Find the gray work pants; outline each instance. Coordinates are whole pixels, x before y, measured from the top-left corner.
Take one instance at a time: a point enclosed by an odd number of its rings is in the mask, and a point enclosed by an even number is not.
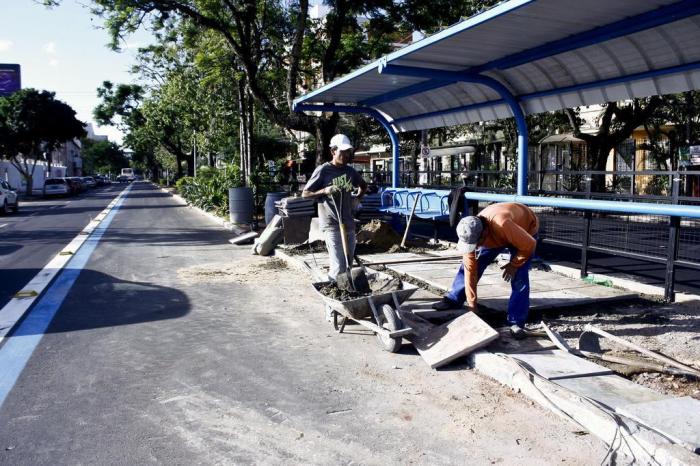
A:
[[[328,275],[329,279],[335,281],[338,274],[345,272],[347,268],[343,253],[342,241],[341,237],[340,228],[336,228],[325,230],[325,241],[329,256],[329,270]],[[348,242],[348,262],[352,265],[352,259],[354,255],[356,241],[354,227],[347,228]]]

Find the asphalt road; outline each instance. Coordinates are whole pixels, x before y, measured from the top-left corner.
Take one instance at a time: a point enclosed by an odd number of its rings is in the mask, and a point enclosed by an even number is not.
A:
[[[20,212],[0,216],[0,309],[27,283],[108,204],[125,186],[115,184],[88,191],[76,197],[20,201]]]
[[[0,361],[9,361],[0,377],[14,366],[22,371],[0,408],[0,465],[105,464],[563,464],[589,464],[603,458],[607,449],[594,436],[576,434],[581,429],[457,363],[442,371],[430,370],[409,344],[396,354],[382,352],[372,335],[352,327],[338,336],[323,319],[323,307],[310,289],[309,278],[270,259],[251,256],[249,248],[229,245],[229,235],[213,222],[148,184],[137,182],[117,212],[63,301],[49,298],[39,304],[58,304],[59,310],[44,333],[38,334],[24,324],[0,346]],[[25,364],[6,351],[14,341],[36,343]]]

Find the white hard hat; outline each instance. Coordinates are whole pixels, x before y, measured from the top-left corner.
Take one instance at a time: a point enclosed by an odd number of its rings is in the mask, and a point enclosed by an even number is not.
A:
[[[336,134],[331,140],[329,146],[338,148],[338,150],[342,150],[353,149],[352,145],[349,138],[343,134]]]

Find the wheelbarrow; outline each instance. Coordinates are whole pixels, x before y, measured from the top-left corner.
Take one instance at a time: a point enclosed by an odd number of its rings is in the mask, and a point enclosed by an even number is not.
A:
[[[409,298],[418,288],[414,285],[403,282],[402,290],[392,291],[381,291],[362,297],[345,301],[340,301],[324,295],[319,289],[332,282],[325,281],[312,283],[315,290],[321,297],[326,307],[330,309],[334,328],[339,334],[343,332],[348,321],[352,321],[374,332],[381,347],[390,352],[397,352],[401,346],[402,337],[415,333],[412,328],[405,327],[397,311],[403,302]],[[370,281],[377,275],[391,278],[381,272],[367,273]]]

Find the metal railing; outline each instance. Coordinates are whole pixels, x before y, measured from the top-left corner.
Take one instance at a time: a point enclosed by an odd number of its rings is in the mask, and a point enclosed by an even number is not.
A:
[[[666,264],[665,299],[672,302],[675,298],[675,272],[677,266],[700,269],[700,197],[694,195],[700,187],[700,171],[647,171],[625,172],[587,171],[552,172],[547,170],[533,173],[531,182],[539,183],[539,176],[576,177],[577,182],[538,190],[531,185],[530,196],[515,196],[511,186],[503,187],[507,180],[513,180],[513,171],[469,171],[466,181],[451,183],[457,174],[452,172],[402,172],[403,186],[430,189],[448,189],[455,186],[467,186],[469,190],[465,196],[472,210],[477,211],[479,202],[517,201],[529,204],[541,218],[540,238],[545,242],[581,249],[580,269],[582,278],[588,276],[588,260],[590,251]],[[628,178],[632,187],[620,190],[607,182],[613,177]],[[416,176],[427,175],[421,181],[433,181],[429,184],[415,183]],[[596,191],[593,187],[603,185],[605,191]],[[653,189],[638,189],[652,184]],[[599,177],[598,184],[593,183],[595,175]],[[375,176],[369,180],[381,181]]]
[[[648,170],[640,171],[574,171],[541,170],[530,172],[529,183],[530,195],[559,196],[576,198],[646,202],[646,201],[688,204],[700,203],[700,171],[677,170],[673,171]],[[401,171],[400,178],[402,187],[419,187],[433,189],[446,189],[465,186],[476,192],[514,193],[517,173],[511,170],[472,170],[468,171]],[[365,180],[383,187],[390,186],[392,173],[387,172],[363,173]],[[675,178],[680,182],[677,197],[673,197],[672,186]]]

